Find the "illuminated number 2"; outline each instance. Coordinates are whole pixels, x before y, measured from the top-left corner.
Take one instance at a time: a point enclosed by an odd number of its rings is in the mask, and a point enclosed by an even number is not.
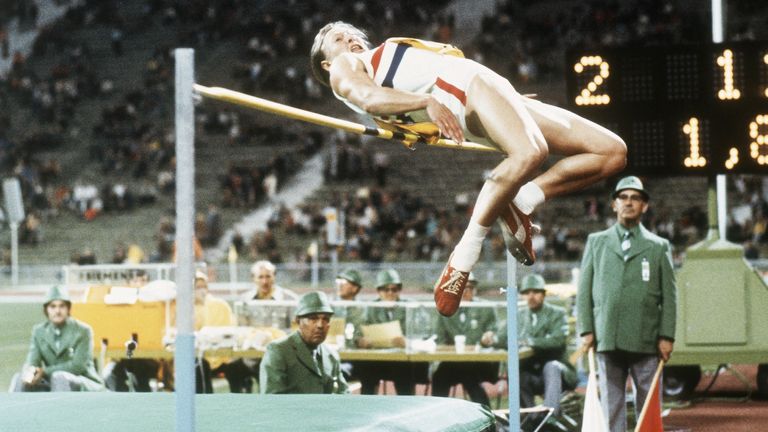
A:
[[[700,155],[699,125],[699,121],[695,116],[689,119],[688,123],[684,124],[682,130],[689,138],[689,156],[685,158],[684,163],[685,167],[704,167],[707,162],[705,158]]]
[[[740,99],[740,90],[735,88],[734,87],[734,61],[733,52],[729,49],[725,49],[721,56],[717,57],[717,63],[723,70],[723,88],[718,91],[718,99],[725,100]]]
[[[757,115],[754,120],[749,125],[749,135],[752,140],[750,144],[750,156],[757,161],[758,165],[768,165],[768,115]]]
[[[599,56],[583,56],[578,63],[574,64],[574,71],[578,74],[584,73],[586,68],[598,67],[599,71],[574,100],[577,105],[606,105],[610,103],[610,96],[606,94],[594,94],[598,87],[601,86],[610,75],[610,65]]]

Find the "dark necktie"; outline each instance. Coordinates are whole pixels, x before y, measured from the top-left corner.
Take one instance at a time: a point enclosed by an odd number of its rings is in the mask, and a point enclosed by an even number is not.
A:
[[[314,352],[313,359],[317,370],[321,375],[323,370],[322,367],[322,357],[320,352],[317,348]]]
[[[631,248],[631,242],[632,232],[630,231],[625,231],[623,237],[622,243],[621,244],[621,248],[624,254],[624,261],[626,262],[629,258],[629,252]]]

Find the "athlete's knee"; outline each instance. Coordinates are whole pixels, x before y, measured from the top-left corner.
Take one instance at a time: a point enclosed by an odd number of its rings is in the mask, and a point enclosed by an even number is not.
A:
[[[615,174],[621,171],[625,168],[627,161],[627,147],[625,142],[619,137],[617,136],[611,140],[610,149],[606,154],[606,160],[603,168],[611,175]]]
[[[510,156],[527,168],[537,168],[549,157],[549,148],[541,132],[537,130],[530,133],[531,139],[531,145],[521,146],[512,154]]]

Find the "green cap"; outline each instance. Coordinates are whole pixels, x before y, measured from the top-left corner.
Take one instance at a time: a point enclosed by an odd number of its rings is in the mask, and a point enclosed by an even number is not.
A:
[[[51,302],[55,300],[61,300],[71,304],[71,300],[67,289],[65,286],[55,285],[50,287],[47,293],[45,301],[43,306],[47,306]]]
[[[347,269],[338,274],[336,278],[344,279],[358,286],[358,287],[362,287],[362,279],[359,273],[355,270],[351,269]]]
[[[615,199],[621,191],[627,189],[631,189],[636,190],[641,193],[646,201],[649,200],[649,195],[645,189],[644,189],[642,181],[638,177],[634,176],[623,177],[617,184],[612,197]]]
[[[389,269],[381,271],[377,274],[376,281],[376,288],[378,289],[387,285],[394,284],[398,285],[402,285],[402,283],[398,272],[394,269]]]
[[[519,293],[524,293],[530,290],[539,290],[544,291],[546,290],[544,278],[540,275],[536,274],[531,274],[524,277],[521,282],[519,288]]]
[[[299,300],[295,315],[299,317],[305,316],[310,314],[321,313],[333,314],[334,313],[327,296],[324,292],[315,291],[304,294]]]

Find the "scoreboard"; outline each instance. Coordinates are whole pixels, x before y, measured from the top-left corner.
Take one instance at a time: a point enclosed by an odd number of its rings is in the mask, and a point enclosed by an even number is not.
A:
[[[570,50],[566,56],[566,80],[569,109],[616,132],[626,141],[628,148],[628,171],[641,174],[678,175],[709,175],[735,173],[768,174],[768,41],[713,44],[665,46],[656,47],[584,50]]]

